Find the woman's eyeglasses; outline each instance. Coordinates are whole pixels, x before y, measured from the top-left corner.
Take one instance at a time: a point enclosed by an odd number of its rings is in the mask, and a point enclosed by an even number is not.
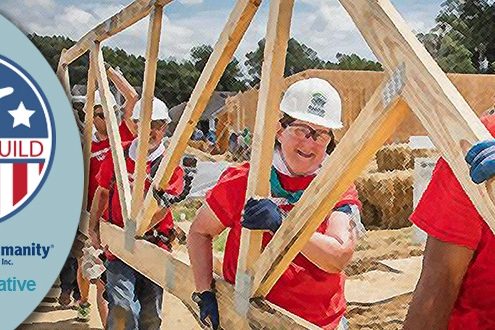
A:
[[[167,126],[167,122],[164,120],[152,120],[150,126],[152,130],[159,130],[163,129]],[[133,120],[133,121],[137,126],[139,122],[138,120]]]
[[[332,138],[332,133],[328,130],[316,130],[309,126],[304,124],[300,124],[294,123],[296,124],[290,124],[286,125],[286,129],[289,133],[295,137],[300,138],[304,138],[308,139],[311,138],[319,144],[324,145],[330,142]]]

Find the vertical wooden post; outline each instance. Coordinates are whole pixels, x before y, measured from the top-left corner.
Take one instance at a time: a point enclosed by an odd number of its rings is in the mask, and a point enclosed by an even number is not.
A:
[[[277,125],[280,115],[279,109],[281,98],[286,55],[287,51],[294,0],[271,0],[267,31],[261,80],[253,139],[252,139],[250,167],[246,198],[266,198],[270,196],[270,176]],[[236,283],[236,291],[241,295],[240,300],[250,298],[250,288],[251,276],[248,272],[254,261],[260,256],[263,231],[254,231],[242,228],[240,250],[238,261]],[[238,303],[238,307],[246,306],[247,304]]]
[[[65,55],[67,51],[67,49],[63,49],[60,57],[57,69],[57,75],[68,97],[71,97],[70,82],[70,80],[68,66],[64,61]]]
[[[84,106],[85,112],[85,118],[83,135],[83,154],[85,174],[84,186],[83,205],[83,209],[87,209],[88,195],[89,182],[90,168],[91,150],[93,131],[93,117],[95,96],[96,86],[96,67],[94,61],[89,60],[89,68],[87,80],[87,86],[86,101]],[[89,51],[92,52],[93,50]]]
[[[141,108],[139,125],[138,130],[138,151],[134,175],[134,185],[132,197],[131,218],[135,222],[144,198],[144,186],[146,178],[146,167],[149,145],[150,129],[152,113],[152,106],[155,90],[157,63],[162,25],[163,11],[163,6],[156,6],[150,16],[147,42],[146,63],[144,75],[143,90],[141,101]]]

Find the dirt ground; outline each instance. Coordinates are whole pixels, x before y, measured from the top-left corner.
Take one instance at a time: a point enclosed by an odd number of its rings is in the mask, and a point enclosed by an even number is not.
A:
[[[398,230],[387,230],[369,231],[359,242],[353,260],[347,269],[346,294],[348,305],[347,317],[350,323],[351,329],[400,329],[405,316],[411,297],[411,293],[417,281],[421,264],[422,247],[411,244],[412,228],[407,228]],[[90,295],[93,308],[90,323],[80,323],[75,320],[77,312],[73,309],[61,309],[56,301],[59,291],[57,287],[53,289],[29,319],[17,329],[25,330],[78,329],[103,329],[96,309],[95,290],[93,285]],[[200,329],[196,321],[186,307],[176,298],[166,293],[163,304],[163,324],[162,329]]]
[[[413,231],[412,227],[396,230],[386,230],[368,231],[365,237],[361,238],[360,242],[355,252],[353,260],[346,270],[348,276],[346,284],[346,296],[348,303],[347,317],[350,323],[351,329],[401,329],[404,321],[414,288],[418,280],[421,268],[421,258],[424,246],[411,244],[411,238]]]

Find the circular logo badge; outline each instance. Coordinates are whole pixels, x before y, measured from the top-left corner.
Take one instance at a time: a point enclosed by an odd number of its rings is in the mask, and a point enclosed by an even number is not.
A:
[[[19,29],[0,15],[0,122],[0,317],[3,329],[16,329],[21,323],[38,325],[42,328],[59,327],[55,324],[45,325],[42,302],[50,290],[57,292],[61,288],[53,283],[58,277],[72,247],[81,212],[84,176],[81,141],[71,106],[54,70],[39,51]]]
[[[6,57],[0,55],[0,222],[9,218],[21,210],[37,193],[49,171],[55,146],[55,132],[50,107],[42,91],[38,85],[22,67]]]

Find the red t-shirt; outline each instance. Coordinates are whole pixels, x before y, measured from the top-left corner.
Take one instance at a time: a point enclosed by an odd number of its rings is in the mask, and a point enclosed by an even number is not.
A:
[[[332,329],[337,326],[346,309],[346,304],[344,296],[344,274],[330,274],[320,269],[301,254],[298,254],[289,267],[280,278],[267,296],[269,301],[321,327]],[[246,163],[237,167],[228,168],[222,175],[217,184],[207,193],[206,201],[223,225],[230,228],[226,244],[223,265],[223,275],[228,282],[234,283],[236,274],[241,232],[241,213],[244,207],[249,168],[250,164]],[[294,178],[278,173],[282,187],[288,191],[295,191],[305,189],[316,176],[298,177]],[[357,192],[353,185],[336,206],[336,207],[348,204],[360,205],[357,196]],[[266,232],[262,235],[264,248],[272,238],[272,233]],[[327,226],[326,219],[317,230],[321,233],[325,233]],[[288,205],[281,208],[287,211],[293,207]]]
[[[133,134],[129,129],[125,121],[122,121],[119,127],[119,132],[123,143],[128,142],[134,140],[135,136]]]
[[[98,184],[96,180],[96,175],[98,174],[101,165],[110,150],[109,140],[106,139],[101,141],[92,141],[91,146],[90,166],[89,173],[88,191],[87,208],[88,212],[90,210],[91,206]]]
[[[90,164],[89,175],[88,189],[87,210],[89,211],[91,207],[92,201],[97,188],[98,184],[96,177],[100,169],[100,167],[107,154],[110,150],[110,146],[108,138],[100,141],[92,141],[91,146]],[[129,130],[126,124],[123,121],[119,127],[119,131],[121,138],[122,142],[125,143],[132,141],[134,138],[132,134]]]
[[[113,190],[113,193],[109,202],[108,208],[103,217],[108,221],[120,227],[124,227],[124,223],[122,215],[117,185],[114,174],[114,168],[112,155],[109,153],[101,165],[100,170],[96,178],[98,185],[108,190]],[[184,172],[181,167],[177,167],[172,176],[166,191],[169,194],[174,195],[178,195],[184,190]],[[170,230],[174,227],[172,214],[169,210],[164,217],[155,227],[157,231],[165,235],[168,235]],[[125,160],[128,174],[128,178],[132,188],[134,169],[135,171],[135,163],[128,155]],[[151,184],[149,180],[146,180],[145,185],[145,193],[147,192]],[[147,161],[147,173],[150,174],[151,162]],[[127,149],[130,143],[126,143],[123,150]],[[166,248],[165,244],[159,246]]]
[[[456,302],[449,321],[449,329],[495,329],[495,237],[474,206],[445,160],[440,159],[433,173],[432,179],[420,202],[411,217],[411,221],[431,236],[442,241],[466,247],[474,251],[474,256],[468,268]],[[486,117],[481,120],[493,135],[495,131],[495,117]]]

